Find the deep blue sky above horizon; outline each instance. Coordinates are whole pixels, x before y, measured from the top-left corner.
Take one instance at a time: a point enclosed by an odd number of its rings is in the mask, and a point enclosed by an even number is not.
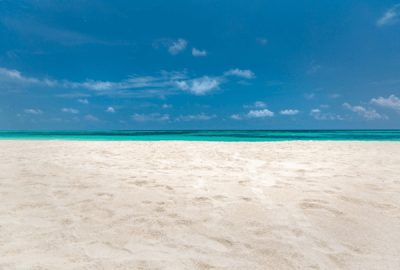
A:
[[[135,1],[64,0],[0,0],[0,130],[45,129],[95,130],[114,129],[389,129],[400,129],[400,1],[336,1],[329,3],[318,1]]]

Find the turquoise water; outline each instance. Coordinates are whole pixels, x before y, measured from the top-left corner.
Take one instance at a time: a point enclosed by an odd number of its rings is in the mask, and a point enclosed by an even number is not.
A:
[[[250,130],[221,130],[217,131],[207,130],[195,130],[167,131],[162,131],[0,131],[0,139],[10,139],[14,140],[19,139],[42,140],[89,140],[112,141],[148,141],[171,140],[198,141],[281,141],[303,140],[306,141],[311,140],[322,141],[326,140],[345,141],[400,141],[400,130],[318,130],[296,130],[292,131],[288,130],[280,131]]]

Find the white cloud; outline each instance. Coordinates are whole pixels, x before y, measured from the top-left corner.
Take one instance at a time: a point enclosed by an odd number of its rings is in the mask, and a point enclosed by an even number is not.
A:
[[[355,106],[353,107],[348,104],[349,103],[344,103],[343,106],[358,114],[360,116],[368,120],[381,119],[388,120],[388,116],[384,115],[383,116],[376,112],[376,110],[369,108],[371,109],[367,109],[361,106]]]
[[[393,95],[391,95],[387,98],[380,97],[377,99],[373,98],[370,102],[370,104],[374,104],[379,106],[389,108],[395,110],[399,113],[400,113],[400,99]]]
[[[175,55],[184,50],[186,50],[185,49],[187,45],[187,41],[183,39],[178,39],[178,41],[176,42],[171,42],[174,44],[170,46],[168,50],[171,55]]]
[[[313,93],[309,93],[311,94],[305,93],[304,96],[306,99],[311,99],[316,95]]]
[[[206,56],[207,55],[207,51],[203,50],[201,51],[195,48],[193,48],[192,51],[192,55],[196,57],[202,56]]]
[[[95,122],[100,121],[98,118],[92,115],[86,115],[85,118],[87,121],[91,121]]]
[[[89,104],[88,100],[86,99],[78,99],[78,102],[85,104]]]
[[[238,114],[234,115],[231,115],[230,117],[235,120],[242,120],[242,117]]]
[[[258,37],[256,38],[257,42],[264,46],[267,44],[268,40],[265,38]]]
[[[377,20],[376,25],[379,27],[386,25],[392,25],[398,22],[399,21],[397,17],[398,16],[397,11],[397,9],[400,5],[400,4],[397,4],[392,7],[393,8],[388,9],[385,13],[381,18]]]
[[[257,101],[252,105],[245,105],[242,107],[247,108],[264,108],[268,106],[263,102],[259,101]]]
[[[118,83],[114,83],[107,81],[105,82],[101,81],[87,80],[87,81],[80,84],[82,86],[85,88],[92,90],[99,90],[97,91],[105,90],[109,90],[117,88],[119,88],[122,86]],[[78,86],[78,84],[72,84],[72,87],[74,87]]]
[[[311,113],[319,113],[322,111],[318,109],[313,109],[312,108]]]
[[[285,115],[294,115],[299,113],[299,111],[297,110],[282,110],[281,109],[280,114]]]
[[[219,89],[220,79],[218,78],[211,78],[207,76],[206,76],[199,78],[190,80],[182,81],[177,81],[176,84],[181,90],[187,90],[194,94],[199,95],[203,95],[215,89]]]
[[[247,115],[247,117],[252,118],[258,118],[269,117],[273,117],[274,115],[274,113],[266,109],[262,110],[251,110]]]
[[[21,74],[18,70],[11,70],[4,68],[0,67],[0,81],[12,83],[12,82],[16,83],[15,82],[23,84],[31,84],[46,85],[51,87],[56,86],[58,82],[49,80],[48,79],[40,80],[36,78],[26,77],[22,75]]]
[[[175,120],[179,121],[181,120],[184,121],[201,120],[209,120],[217,117],[216,115],[208,116],[203,113],[196,115],[189,115],[185,116],[181,115]]]
[[[80,111],[72,108],[64,108],[63,107],[62,112],[70,112],[68,113],[78,114],[79,112]]]
[[[329,106],[330,105],[325,105],[323,104],[319,106],[322,108],[328,108]]]
[[[168,109],[173,107],[173,105],[169,104],[163,104],[162,107],[164,109]]]
[[[44,113],[40,110],[38,109],[34,110],[36,109],[25,109],[25,111],[24,109],[25,113],[36,114],[42,114]]]
[[[331,94],[327,96],[330,98],[336,98],[340,97],[340,94]]]
[[[321,113],[321,110],[319,109],[314,109],[310,111],[310,116],[314,117],[317,120],[345,120],[339,115],[335,115],[331,113]]]
[[[115,109],[112,107],[108,107],[106,111],[106,112],[111,113],[115,113]]]
[[[22,80],[33,80],[33,82],[37,82],[38,80],[36,79],[23,77],[19,71],[15,70],[9,70],[4,68],[0,68],[0,75],[8,77],[13,79]]]
[[[161,115],[158,113],[153,113],[149,115],[133,113],[135,114],[131,116],[134,121],[141,122],[154,121],[158,121],[161,122],[169,120],[170,118],[168,114]]]
[[[236,68],[237,69],[231,69],[223,74],[226,76],[236,76],[245,78],[249,79],[253,79],[257,77],[255,75],[251,70],[240,70]]]
[[[307,72],[307,74],[315,74],[321,67],[321,65],[319,65],[315,64],[315,63],[314,59],[311,63],[311,67],[310,68]]]

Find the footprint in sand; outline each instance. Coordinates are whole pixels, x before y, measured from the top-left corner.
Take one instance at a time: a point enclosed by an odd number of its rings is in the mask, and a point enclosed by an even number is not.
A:
[[[108,193],[95,193],[95,195],[105,199],[108,200],[110,200],[114,198],[114,194]]]
[[[204,236],[200,235],[181,235],[176,238],[186,245],[194,248],[209,249],[220,252],[226,252],[230,250],[227,246],[219,241],[213,240]],[[226,241],[227,243],[231,243],[227,240]]]
[[[304,210],[324,210],[336,216],[340,216],[345,214],[344,213],[338,210],[328,206],[325,204],[329,204],[328,203],[322,200],[302,200],[304,201],[300,204],[300,208]]]

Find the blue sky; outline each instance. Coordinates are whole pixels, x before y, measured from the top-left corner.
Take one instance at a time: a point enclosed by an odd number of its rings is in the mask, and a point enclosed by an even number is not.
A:
[[[36,130],[67,129],[71,130],[140,129],[400,129],[400,2],[390,1],[256,1],[171,1],[25,0],[0,0],[0,129]]]

